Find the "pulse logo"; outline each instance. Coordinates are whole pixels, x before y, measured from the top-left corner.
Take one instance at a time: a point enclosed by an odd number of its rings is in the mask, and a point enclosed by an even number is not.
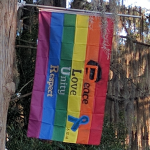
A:
[[[84,104],[88,104],[89,102],[89,95],[91,88],[91,84],[95,82],[97,82],[101,80],[102,72],[100,65],[96,62],[92,60],[90,60],[87,64],[85,68],[86,74],[86,78],[84,83],[83,86],[82,102]]]
[[[92,60],[90,60],[87,64],[85,69],[86,69],[87,78],[90,79],[91,82],[96,82],[100,81],[102,75],[102,71],[100,65],[96,62]]]

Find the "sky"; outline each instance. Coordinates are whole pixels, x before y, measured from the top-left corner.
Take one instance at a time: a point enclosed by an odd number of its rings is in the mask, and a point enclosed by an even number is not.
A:
[[[126,6],[130,5],[135,6],[136,5],[137,6],[141,6],[143,8],[150,9],[150,0],[124,0]]]
[[[137,5],[135,6],[141,6],[143,8],[149,9],[150,11],[150,0],[124,0],[124,5],[129,6],[129,5],[133,6]],[[69,8],[69,4],[71,0],[67,0],[67,8]],[[89,2],[92,0],[88,0]]]

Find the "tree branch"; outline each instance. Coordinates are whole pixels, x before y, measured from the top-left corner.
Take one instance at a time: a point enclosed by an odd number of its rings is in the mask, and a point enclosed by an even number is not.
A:
[[[16,45],[16,48],[28,48],[33,49],[37,49],[37,47],[28,46],[22,45]]]
[[[19,97],[14,98],[9,101],[14,101],[20,99],[31,95],[33,93],[32,92],[22,95]]]
[[[24,85],[19,91],[18,93],[20,93],[24,87],[25,88],[31,81],[32,83],[33,79],[31,80]]]
[[[141,44],[142,45],[150,47],[150,44],[145,44],[147,43],[140,42],[131,38],[132,37],[126,36],[119,36],[122,38],[127,38],[131,40],[132,40],[133,43]]]
[[[17,41],[19,41],[32,44],[36,44],[36,42],[33,42],[20,39],[17,39]]]

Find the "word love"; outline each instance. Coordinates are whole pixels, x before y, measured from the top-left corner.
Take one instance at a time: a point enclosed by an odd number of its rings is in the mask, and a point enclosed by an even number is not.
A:
[[[77,89],[78,78],[76,76],[77,73],[80,73],[81,75],[82,71],[83,70],[77,70],[73,69],[72,72],[71,85],[70,95],[76,95],[77,91],[76,93]]]

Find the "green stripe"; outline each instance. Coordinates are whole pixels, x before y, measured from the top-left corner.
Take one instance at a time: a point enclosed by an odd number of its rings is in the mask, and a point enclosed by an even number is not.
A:
[[[66,14],[65,14],[64,18],[64,22],[63,35],[62,42],[61,57],[59,69],[59,76],[58,87],[57,100],[56,107],[54,124],[52,140],[61,141],[63,141],[65,133],[67,116],[67,115],[68,95],[69,91],[71,68],[72,64],[72,60],[74,41],[75,31],[76,15]]]

